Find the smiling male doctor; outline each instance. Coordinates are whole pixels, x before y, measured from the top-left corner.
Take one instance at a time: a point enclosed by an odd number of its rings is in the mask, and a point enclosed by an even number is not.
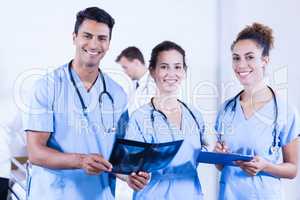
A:
[[[27,134],[29,160],[33,163],[28,193],[30,199],[45,199],[99,200],[114,199],[113,179],[110,174],[112,167],[108,161],[116,136],[115,128],[126,108],[127,103],[126,96],[121,87],[108,76],[100,71],[99,66],[101,60],[109,48],[114,20],[106,11],[96,7],[91,7],[78,12],[73,35],[73,42],[75,46],[75,56],[73,60],[48,74],[36,83],[31,99],[30,111],[24,115],[24,128]],[[126,179],[129,186],[136,190],[142,189],[149,178],[147,173],[140,173],[139,175],[133,174]]]

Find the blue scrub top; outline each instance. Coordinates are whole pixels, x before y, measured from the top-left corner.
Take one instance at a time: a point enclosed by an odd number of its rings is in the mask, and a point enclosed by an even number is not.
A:
[[[76,72],[72,69],[72,74],[82,96],[84,101],[88,108],[88,120],[84,117],[79,98],[71,81],[68,71],[68,64],[67,64],[46,75],[40,80],[35,85],[30,103],[29,110],[24,117],[24,129],[27,130],[50,132],[50,136],[48,141],[47,146],[65,153],[71,153],[92,154],[90,153],[102,154],[105,159],[109,159],[115,138],[117,133],[105,133],[101,122],[99,104],[99,94],[104,90],[100,76],[88,93]],[[29,199],[47,199],[52,200],[57,199],[88,200],[99,200],[114,199],[111,176],[106,173],[102,173],[96,176],[88,175],[81,169],[76,169],[58,170],[33,165],[32,169],[29,193]],[[104,74],[107,90],[113,97],[115,104],[115,123],[119,123],[118,122],[127,105],[127,99],[126,95],[121,87],[105,74]],[[112,127],[112,110],[111,103],[106,95],[103,99],[103,112],[104,124],[108,127]]]
[[[201,146],[200,140],[199,131],[194,120],[186,108],[182,105],[182,116],[181,129],[176,128],[174,124],[170,124],[172,131],[171,133],[167,123],[162,115],[156,111],[153,112],[153,108],[150,104],[146,104],[134,112],[130,118],[125,138],[127,139],[151,143],[161,143],[185,139],[182,145],[172,161],[166,169],[160,170],[151,174],[151,179],[144,189],[137,192],[134,192],[133,199],[151,200],[156,199],[170,199],[175,200],[190,199],[188,200],[197,199],[202,199],[203,196],[200,183],[197,172],[196,153],[200,150]],[[201,114],[196,109],[189,107],[194,114],[201,128],[202,134],[204,131],[204,123]],[[152,127],[151,116],[152,111],[154,116],[154,123]],[[154,125],[156,131],[152,130]]]
[[[300,133],[299,120],[297,116],[296,110],[288,106],[287,103],[278,97],[276,97],[278,106],[278,120],[277,133],[281,146],[278,152],[272,153],[269,151],[273,141],[273,134],[275,111],[275,102],[272,100],[259,109],[255,114],[248,119],[245,118],[240,102],[239,97],[236,101],[236,111],[231,113],[233,102],[229,105],[226,112],[224,110],[227,100],[223,105],[217,117],[215,128],[218,134],[223,134],[222,139],[228,146],[231,152],[254,156],[255,155],[260,156],[273,163],[277,164],[282,163],[282,148],[297,138],[298,134]],[[256,200],[267,199],[278,200],[282,199],[282,191],[280,178],[274,177],[263,172],[259,173],[255,176],[248,176],[240,167],[224,166],[221,172],[219,198],[221,200]]]

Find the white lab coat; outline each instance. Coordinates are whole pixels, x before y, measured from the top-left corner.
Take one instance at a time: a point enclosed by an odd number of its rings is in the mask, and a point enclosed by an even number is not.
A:
[[[148,70],[140,79],[140,80],[134,81],[133,82],[131,90],[128,95],[129,99],[128,110],[129,115],[138,108],[145,104],[150,102],[151,97],[153,97],[156,93],[156,85],[154,81],[149,72]],[[136,90],[136,82],[138,81],[139,85],[139,86]]]

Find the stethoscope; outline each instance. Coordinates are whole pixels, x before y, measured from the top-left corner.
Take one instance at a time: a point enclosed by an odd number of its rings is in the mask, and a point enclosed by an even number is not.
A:
[[[104,77],[102,73],[99,68],[99,72],[100,76],[103,86],[103,90],[99,95],[98,101],[99,101],[100,112],[101,122],[104,129],[106,133],[112,133],[116,131],[115,124],[115,111],[114,100],[109,92],[107,91],[106,84]],[[112,114],[113,121],[112,122],[112,126],[111,128],[107,128],[104,123],[103,116],[102,108],[103,100],[102,100],[104,95],[107,95],[110,101],[112,108],[113,113]],[[72,61],[70,61],[68,65],[68,71],[70,78],[71,81],[75,89],[80,101],[84,117],[88,122],[88,116],[87,107],[84,102],[83,99],[82,95],[81,95],[77,86],[74,79],[73,75],[71,71],[71,67]],[[30,162],[27,162],[26,169],[26,175],[27,179],[26,186],[26,199],[28,199],[31,185],[31,169],[32,167]]]
[[[155,121],[154,112],[158,112],[161,116],[162,115],[165,122],[166,123],[171,134],[172,140],[175,141],[174,134],[166,115],[161,111],[155,107],[154,102],[153,103],[154,98],[152,97],[150,102],[153,109],[152,108],[150,116],[152,128],[154,132],[155,136],[157,134],[156,129],[154,123],[155,125]],[[199,123],[196,118],[194,114],[188,106],[183,102],[178,99],[176,100],[181,104],[187,109],[189,113],[192,117],[196,125],[199,132],[201,148],[201,151],[207,151],[207,143],[204,141],[203,136],[203,131],[201,128]],[[145,141],[145,138],[144,139]]]
[[[273,123],[274,127],[272,133],[273,137],[272,144],[270,147],[269,152],[269,154],[278,153],[280,148],[280,142],[278,138],[277,127],[278,129],[278,105],[275,93],[271,87],[267,86],[270,90],[271,91],[275,106],[275,117]],[[227,102],[224,108],[224,113],[221,115],[224,116],[229,109],[231,104],[233,104],[231,107],[230,111],[232,115],[231,120],[231,124],[235,116],[236,110],[236,106],[238,97],[242,94],[243,90],[242,90],[233,98]],[[222,133],[218,133],[217,136],[217,141],[222,144],[225,142],[222,139]],[[223,118],[222,121],[221,123],[223,123]]]
[[[114,100],[110,93],[107,91],[106,84],[103,73],[102,73],[100,69],[98,67],[100,77],[102,82],[103,87],[103,91],[99,94],[98,102],[99,102],[100,113],[101,123],[103,128],[106,133],[112,133],[116,131],[115,122],[115,109]],[[103,111],[103,105],[102,107],[103,102],[103,98],[105,95],[107,96],[111,104],[112,110],[112,127],[108,128],[105,124],[104,122]],[[73,75],[71,71],[71,67],[72,61],[70,61],[68,65],[68,70],[70,78],[71,81],[76,91],[76,92],[81,104],[83,114],[88,123],[88,117],[87,107],[85,104],[82,96],[75,82]]]

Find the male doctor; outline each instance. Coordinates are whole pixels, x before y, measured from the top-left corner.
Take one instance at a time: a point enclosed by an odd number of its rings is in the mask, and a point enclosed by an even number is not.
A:
[[[36,83],[31,99],[30,111],[24,115],[24,128],[27,134],[29,160],[32,164],[31,177],[28,181],[29,188],[28,193],[30,199],[46,199],[99,200],[114,199],[114,178],[110,173],[113,167],[108,161],[118,130],[116,126],[120,121],[122,113],[126,110],[127,103],[126,96],[121,87],[99,69],[100,62],[109,48],[114,20],[106,11],[96,7],[89,7],[77,13],[73,37],[73,41],[75,48],[75,58],[48,74]],[[130,187],[136,190],[142,189],[149,179],[148,173],[140,172],[139,174],[132,174],[125,179]]]
[[[152,77],[150,76],[148,68],[145,65],[144,57],[141,50],[134,46],[130,46],[126,48],[117,56],[116,61],[119,65],[120,64],[124,71],[129,77],[133,83],[131,88],[128,93],[129,99],[128,109],[129,115],[135,110],[141,106],[145,104],[150,102],[151,97],[155,96],[156,90],[156,86],[154,81]]]

